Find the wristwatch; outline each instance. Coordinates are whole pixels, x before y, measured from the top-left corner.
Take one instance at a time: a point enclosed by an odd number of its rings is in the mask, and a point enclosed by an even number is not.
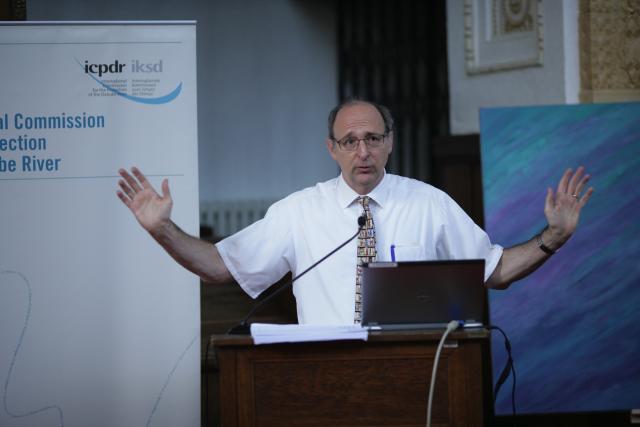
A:
[[[544,230],[543,231],[539,233],[536,237],[536,241],[540,249],[547,254],[552,255],[556,253],[557,251],[552,249],[545,245],[543,241],[542,240],[542,234]]]

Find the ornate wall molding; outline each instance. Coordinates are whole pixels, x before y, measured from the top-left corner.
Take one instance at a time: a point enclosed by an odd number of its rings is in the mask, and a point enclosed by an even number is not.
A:
[[[542,65],[544,47],[542,9],[539,0],[465,0],[464,9],[465,37],[465,57],[467,74],[487,73],[510,69]]]
[[[608,102],[632,100],[640,100],[640,0],[580,0],[579,20],[580,66],[581,87],[580,102]]]

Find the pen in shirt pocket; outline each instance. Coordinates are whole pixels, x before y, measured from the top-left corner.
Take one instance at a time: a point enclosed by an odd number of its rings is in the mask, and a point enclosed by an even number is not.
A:
[[[420,246],[416,244],[394,244],[396,243],[390,245],[391,262],[395,262],[414,261],[419,260],[424,258],[420,254]]]

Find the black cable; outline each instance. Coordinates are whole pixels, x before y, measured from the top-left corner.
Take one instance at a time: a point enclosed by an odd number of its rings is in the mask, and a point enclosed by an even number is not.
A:
[[[512,414],[516,415],[515,393],[516,387],[516,372],[511,350],[511,344],[505,332],[500,328],[491,324],[488,328],[490,330],[498,330],[504,337],[505,348],[508,356],[507,361],[496,383],[494,391],[494,403],[501,387],[508,378],[510,373],[513,373],[512,390],[511,396],[512,402]]]
[[[513,375],[512,390],[512,411],[513,415],[516,415],[515,399],[516,381],[516,374],[514,365],[512,360],[511,367]]]
[[[268,301],[269,301],[291,286],[294,282],[342,248],[355,239],[362,230],[366,222],[366,219],[363,213],[358,219],[358,231],[348,239],[298,275],[294,277],[288,282],[272,293],[263,300],[256,304],[250,311],[241,321],[239,324],[229,329],[227,333],[235,335],[246,335],[250,334],[250,325],[248,322],[257,310],[265,306]]]

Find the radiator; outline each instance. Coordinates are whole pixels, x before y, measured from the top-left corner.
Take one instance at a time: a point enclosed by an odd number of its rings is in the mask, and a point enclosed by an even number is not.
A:
[[[268,208],[275,200],[234,200],[232,201],[210,201],[200,202],[200,226],[211,227],[214,236],[224,237],[228,236],[242,229],[256,221],[264,217]]]

